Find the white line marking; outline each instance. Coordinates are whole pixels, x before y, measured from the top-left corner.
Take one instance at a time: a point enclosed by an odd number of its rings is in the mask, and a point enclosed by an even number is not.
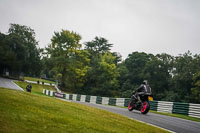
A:
[[[148,123],[135,119],[127,117],[128,118],[132,120],[134,120],[145,124],[159,128],[172,133],[176,133],[176,132],[163,128],[152,124]]]
[[[18,90],[24,91],[24,90],[12,81],[11,82],[18,88],[20,89]]]

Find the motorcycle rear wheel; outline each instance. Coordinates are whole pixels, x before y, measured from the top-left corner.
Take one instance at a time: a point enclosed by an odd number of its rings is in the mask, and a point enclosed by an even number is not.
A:
[[[143,114],[147,114],[149,112],[150,106],[149,102],[148,101],[144,101],[143,104],[143,106],[141,108],[141,113]]]

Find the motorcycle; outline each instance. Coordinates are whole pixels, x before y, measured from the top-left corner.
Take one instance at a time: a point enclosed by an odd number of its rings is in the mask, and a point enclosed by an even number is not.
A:
[[[147,114],[149,112],[150,106],[149,101],[153,101],[153,95],[152,97],[151,93],[143,93],[140,95],[139,93],[138,96],[135,100],[135,96],[134,93],[131,97],[131,99],[128,105],[128,110],[130,111],[134,110],[132,109],[138,110],[143,114]]]
[[[26,91],[31,93],[32,86],[30,85],[32,84],[28,84],[26,87]]]

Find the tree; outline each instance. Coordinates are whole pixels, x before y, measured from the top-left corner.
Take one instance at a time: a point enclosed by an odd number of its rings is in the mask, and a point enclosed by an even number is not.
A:
[[[120,55],[116,53],[111,53],[110,50],[113,44],[108,43],[108,41],[104,38],[99,37],[95,37],[95,39],[90,42],[86,42],[85,45],[85,50],[87,50],[90,54],[90,60],[91,60],[89,65],[90,69],[87,74],[87,78],[88,80],[85,84],[85,93],[88,93],[93,95],[108,96],[112,96],[119,95],[117,90],[118,88],[118,83],[117,78],[119,75],[118,71],[117,70],[117,64],[120,59]]]
[[[190,96],[191,93],[190,88],[192,88],[192,81],[193,75],[197,72],[199,68],[196,68],[196,64],[197,65],[194,61],[195,59],[193,55],[188,51],[188,52],[182,55],[180,55],[175,58],[175,62],[174,67],[175,68],[173,72],[174,77],[173,78],[173,88],[174,92],[179,94],[179,98],[175,100],[180,101],[189,102]]]
[[[23,66],[24,64],[23,63],[25,58],[24,57],[24,53],[26,49],[25,48],[21,40],[17,36],[13,34],[8,34],[10,35],[6,35],[5,39],[4,37],[5,48],[6,48],[4,52],[3,50],[4,57],[3,55],[4,59],[4,63],[7,65],[5,65],[8,70],[9,70],[11,75],[12,75],[17,72],[22,72]]]
[[[89,42],[86,42],[85,45],[85,49],[87,49],[91,55],[96,57],[97,56],[99,55],[97,54],[103,54],[111,50],[109,49],[114,45],[107,42],[109,41],[104,38],[100,37],[95,37],[95,39]]]
[[[21,71],[30,76],[39,76],[40,74],[41,67],[40,56],[40,50],[41,49],[37,48],[38,43],[35,38],[35,34],[34,30],[29,27],[23,25],[15,24],[11,24],[9,29],[8,32],[9,33],[8,38],[7,40],[10,45],[14,45],[12,47],[14,48],[18,57],[19,58],[16,60],[20,60],[19,64],[23,63]]]
[[[128,57],[125,61],[125,64],[129,72],[129,74],[127,78],[132,82],[130,83],[134,86],[137,85],[140,85],[144,79],[143,75],[143,71],[147,62],[149,61],[149,57],[151,57],[147,54],[142,52],[142,53],[137,52],[133,52],[133,53],[128,55]]]
[[[112,52],[112,55],[115,56],[115,60],[114,61],[115,65],[119,65],[117,64],[119,63],[122,61],[122,57],[120,53],[114,52]]]
[[[144,79],[148,79],[152,89],[153,94],[155,99],[159,100],[163,100],[168,96],[164,93],[167,91],[169,91],[169,82],[171,77],[170,72],[172,68],[173,58],[172,56],[162,53],[164,54],[159,54],[155,56],[151,55],[150,58],[151,59],[147,62],[143,71],[143,77]]]
[[[7,66],[8,68],[6,61],[7,61],[6,54],[8,54],[9,48],[6,44],[5,41],[6,35],[2,33],[0,33],[0,74],[4,74],[2,73],[6,70],[4,70]]]
[[[120,73],[119,81],[120,85],[120,89],[122,93],[123,96],[129,96],[131,95],[127,93],[133,91],[141,84],[144,79],[148,80],[152,89],[153,94],[155,99],[159,100],[164,99],[166,98],[165,93],[165,92],[169,91],[169,82],[171,77],[170,73],[172,69],[173,59],[173,57],[167,54],[159,54],[155,56],[151,54],[147,54],[142,52],[141,53],[137,52],[133,52],[131,55],[130,53],[128,57],[124,62],[120,63],[118,68]]]
[[[114,96],[119,95],[117,90],[118,86],[118,83],[117,78],[119,75],[116,65],[114,63],[115,57],[110,53],[105,53],[105,54],[100,56],[99,62],[94,66],[93,65],[88,73],[87,78],[88,76],[88,81],[86,85],[87,90],[90,94],[94,95],[107,96]]]
[[[191,89],[191,99],[190,99],[192,103],[200,103],[200,72],[199,72],[195,73],[195,75],[193,77],[193,87]]]
[[[1,73],[4,71],[9,71],[11,76],[16,78],[22,73],[29,76],[39,76],[41,67],[40,60],[40,54],[39,56],[40,51],[37,47],[38,44],[35,38],[35,31],[30,28],[26,26],[17,24],[11,24],[7,35],[1,33],[0,38],[1,45],[0,48],[1,53],[0,56],[1,56],[0,61]]]
[[[49,58],[45,56],[41,59],[42,65],[42,69],[41,74],[46,75],[46,78],[54,80],[55,79],[56,71],[52,68],[54,68],[54,62],[52,58]],[[43,53],[44,56],[46,53]]]
[[[81,40],[81,36],[75,32],[71,32],[67,30],[63,30],[60,32],[54,32],[54,35],[51,40],[52,41],[51,45],[47,48],[47,50],[50,55],[50,56],[54,62],[54,70],[56,71],[57,75],[57,76],[60,80],[62,89],[66,89],[69,91],[76,92],[81,91],[80,89],[83,85],[85,81],[85,75],[89,69],[88,64],[90,60],[88,58],[89,54],[86,50],[81,50],[82,45],[78,42]]]

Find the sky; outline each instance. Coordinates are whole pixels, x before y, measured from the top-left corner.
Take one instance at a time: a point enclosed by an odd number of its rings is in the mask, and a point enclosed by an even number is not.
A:
[[[186,53],[188,50],[194,54],[200,54],[200,0],[0,0],[0,32],[7,33],[10,23],[14,23],[31,27],[36,32],[36,38],[39,42],[39,46],[43,48],[44,47],[51,43],[51,39],[55,31],[59,32],[63,29],[73,31],[81,35],[82,38],[81,43],[92,41],[96,36],[106,38],[109,42],[113,44],[111,51],[120,53],[124,60],[130,54],[135,51],[156,54],[166,53],[175,56]]]

